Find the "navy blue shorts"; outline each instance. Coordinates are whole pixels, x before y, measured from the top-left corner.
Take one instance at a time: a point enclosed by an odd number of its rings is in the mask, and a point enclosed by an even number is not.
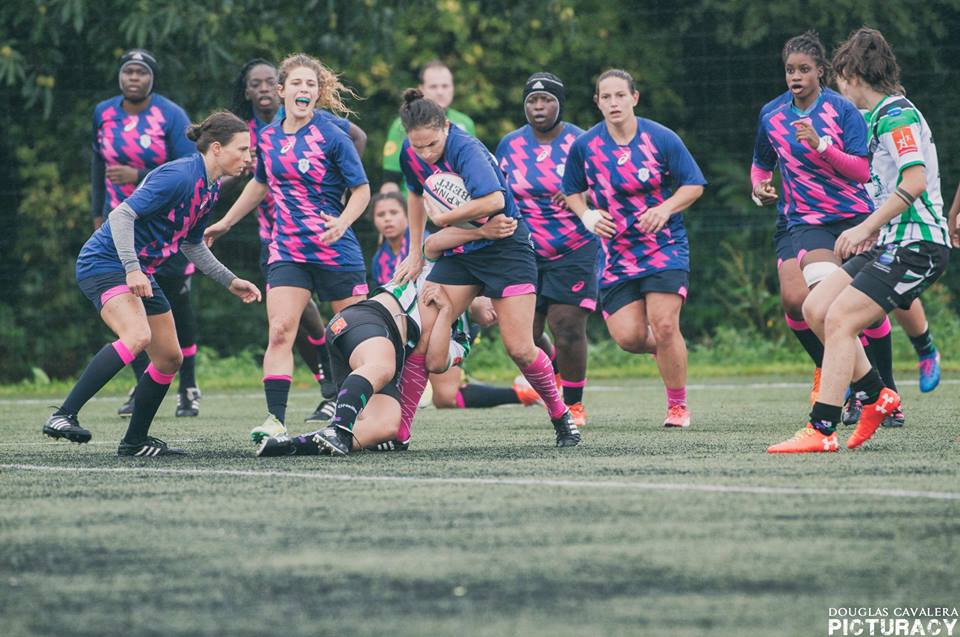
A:
[[[669,293],[676,294],[685,300],[688,292],[688,272],[681,270],[665,270],[641,278],[631,279],[618,283],[609,288],[600,290],[600,298],[603,314],[605,319],[633,301],[644,299],[647,293]]]
[[[269,242],[260,242],[259,266],[263,280],[266,282],[268,278],[269,268],[268,262],[269,256]]]
[[[427,276],[427,280],[435,283],[449,285],[480,285],[480,295],[496,299],[535,293],[537,289],[538,274],[535,253],[526,227],[521,224],[513,236],[498,240],[483,248],[472,252],[441,257]]]
[[[313,263],[304,263],[279,261],[268,265],[267,282],[267,289],[279,287],[296,287],[306,289],[316,294],[320,301],[334,301],[369,294],[364,271],[344,271],[328,269]]]
[[[110,299],[120,294],[131,292],[126,282],[126,275],[117,271],[100,275],[96,275],[79,280],[78,285],[85,296],[92,302],[98,313],[102,310],[103,305]],[[172,311],[168,300],[153,276],[148,276],[152,287],[153,296],[149,298],[141,298],[147,315],[157,315]]]
[[[836,238],[845,231],[858,225],[865,220],[867,215],[859,215],[853,218],[822,225],[807,224],[795,226],[789,230],[793,240],[794,250],[797,258],[802,261],[805,254],[817,249],[834,250]]]
[[[775,230],[773,237],[773,242],[778,261],[778,267],[785,261],[796,259],[797,253],[792,236],[787,227],[786,215],[778,214]]]
[[[599,243],[594,241],[587,244],[554,260],[538,260],[537,313],[545,313],[549,305],[553,304],[577,306],[592,312],[596,309],[599,277],[596,267]]]

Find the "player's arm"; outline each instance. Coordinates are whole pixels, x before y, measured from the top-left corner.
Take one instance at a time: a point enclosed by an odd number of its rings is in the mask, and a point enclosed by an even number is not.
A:
[[[960,247],[960,228],[958,228],[960,212],[960,184],[959,184],[949,211],[948,220],[948,230],[950,234],[951,240],[954,247]]]
[[[426,368],[432,373],[442,373],[449,369],[452,362],[450,358],[450,327],[454,321],[452,302],[443,290],[442,286],[436,285],[428,285],[421,293],[421,297],[425,305],[434,305],[438,312],[428,339],[426,358]]]
[[[318,213],[325,220],[325,229],[319,239],[325,245],[331,245],[340,239],[346,232],[355,220],[360,217],[366,209],[371,197],[371,192],[368,182],[350,188],[351,195],[341,214],[337,218],[322,212]]]
[[[440,258],[445,250],[449,250],[469,242],[483,239],[496,240],[511,236],[517,227],[517,220],[501,215],[496,215],[483,226],[476,228],[448,227],[430,235],[424,243],[424,256],[431,261]]]
[[[238,198],[230,208],[223,218],[206,229],[204,235],[204,240],[208,246],[212,245],[216,239],[227,233],[231,228],[259,205],[268,191],[268,185],[256,179],[251,179],[245,187]]]
[[[360,127],[350,121],[349,127],[347,132],[359,156],[362,155],[367,144],[368,137],[365,131]]]
[[[94,152],[92,157],[91,166],[91,214],[95,230],[104,222],[103,208],[105,203],[106,194],[105,190],[105,163],[100,153]]]
[[[214,256],[206,244],[201,241],[197,243],[185,242],[181,244],[181,251],[200,271],[227,289],[246,303],[250,303],[261,300],[261,293],[255,285],[248,281],[239,278]]]
[[[463,205],[433,217],[432,221],[437,225],[443,227],[484,217],[505,210],[505,197],[502,191],[498,190],[469,201]]]

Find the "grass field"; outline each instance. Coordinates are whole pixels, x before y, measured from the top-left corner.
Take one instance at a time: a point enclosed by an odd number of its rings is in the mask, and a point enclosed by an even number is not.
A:
[[[826,635],[829,607],[957,606],[960,598],[960,400],[952,383],[921,399],[914,385],[903,388],[908,421],[904,430],[882,430],[860,451],[799,457],[769,457],[763,451],[804,424],[807,391],[801,379],[737,379],[691,387],[695,424],[689,431],[663,431],[663,387],[651,380],[596,382],[586,395],[590,420],[580,448],[556,450],[542,409],[513,407],[455,412],[422,411],[414,428],[414,444],[408,453],[364,453],[345,458],[256,459],[245,433],[262,419],[263,403],[259,392],[210,393],[198,419],[173,419],[173,398],[167,398],[152,433],[189,449],[188,458],[120,461],[114,453],[124,425],[113,413],[120,398],[96,399],[80,416],[95,438],[86,446],[47,442],[38,433],[53,401],[0,399],[0,633],[7,637],[26,635],[490,635]],[[293,394],[289,421],[296,424],[315,404],[311,392]]]

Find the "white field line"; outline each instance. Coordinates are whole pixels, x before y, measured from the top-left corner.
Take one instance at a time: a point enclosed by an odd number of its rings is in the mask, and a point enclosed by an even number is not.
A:
[[[317,472],[258,470],[235,470],[120,467],[74,467],[25,464],[0,464],[0,470],[68,474],[150,474],[172,476],[217,476],[314,480],[381,483],[439,485],[545,487],[593,490],[613,490],[647,492],[681,492],[735,494],[775,496],[823,496],[839,498],[862,497],[897,498],[960,501],[960,492],[919,491],[898,489],[837,489],[696,484],[658,483],[619,481],[588,481],[521,478],[447,478],[404,476],[376,476],[329,474]]]
[[[700,383],[688,384],[686,389],[695,391],[712,390],[767,389],[809,389],[810,382],[749,382],[747,383],[724,383],[720,384]],[[59,400],[55,398],[0,398],[0,405],[47,405],[55,409]],[[263,400],[263,392],[234,394],[230,394],[228,389],[220,393],[204,394],[203,401],[247,399],[256,399]],[[586,393],[599,392],[633,391],[638,388],[626,385],[587,384]],[[660,383],[654,379],[637,379],[640,389],[660,389]],[[124,400],[124,396],[93,397],[90,402],[106,401],[120,403]],[[960,385],[960,379],[943,379],[939,385]],[[911,380],[898,380],[898,386],[915,386],[919,381]],[[319,395],[319,391],[294,390],[292,394],[309,393]]]
[[[68,448],[61,445],[63,440],[55,440],[51,439],[46,441],[14,442],[6,442],[0,443],[0,447],[14,447],[37,446],[48,446],[53,447],[59,445],[63,448]],[[112,441],[106,441],[101,440],[97,441],[89,441],[83,445],[93,445],[116,446],[119,444],[120,440]],[[165,442],[179,444],[199,442],[197,439],[176,439],[174,440],[168,440]]]

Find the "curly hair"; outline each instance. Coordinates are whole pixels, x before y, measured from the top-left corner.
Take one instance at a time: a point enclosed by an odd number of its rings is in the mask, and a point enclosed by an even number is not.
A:
[[[297,68],[303,67],[314,71],[317,76],[320,93],[317,102],[317,106],[336,112],[342,115],[353,115],[353,111],[344,104],[343,96],[348,96],[353,99],[358,99],[358,95],[351,89],[341,83],[338,75],[315,58],[303,53],[296,53],[288,56],[281,62],[279,72],[279,84],[283,85],[291,71]]]

